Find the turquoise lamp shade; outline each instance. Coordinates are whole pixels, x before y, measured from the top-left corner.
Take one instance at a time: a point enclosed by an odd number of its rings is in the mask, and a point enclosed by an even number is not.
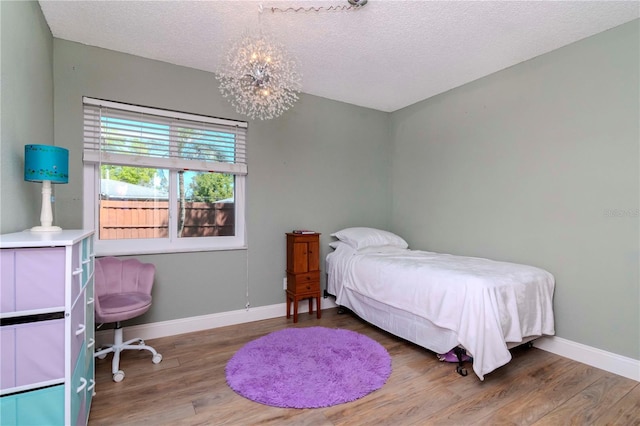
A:
[[[53,183],[68,183],[68,164],[69,154],[67,149],[59,147],[46,145],[25,145],[25,152],[24,180],[38,182],[49,181]]]
[[[67,149],[54,146],[44,145],[25,145],[24,181],[42,182],[42,206],[40,218],[41,225],[31,228],[31,232],[55,232],[63,230],[57,226],[53,226],[53,217],[51,203],[52,188],[51,183],[68,183],[68,162],[69,154]]]

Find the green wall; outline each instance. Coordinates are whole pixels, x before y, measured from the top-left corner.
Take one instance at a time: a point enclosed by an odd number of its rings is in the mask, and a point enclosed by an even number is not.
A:
[[[52,74],[53,60],[53,38],[37,2],[0,1],[0,51],[2,56],[0,63],[1,120],[0,127],[0,233],[6,233],[20,231],[40,224],[41,195],[41,184],[24,182],[24,144],[54,144],[53,133],[53,78]],[[53,185],[56,194],[57,185]],[[57,219],[54,215],[54,225]]]
[[[639,116],[640,44],[639,21],[636,20],[421,102],[392,114],[391,137],[393,144],[392,188],[393,192],[392,229],[407,238],[412,248],[492,258],[536,265],[547,269],[556,276],[555,308],[557,336],[640,360],[639,227]]]
[[[255,307],[284,303],[282,281],[285,275],[285,233],[296,228],[309,228],[321,232],[322,256],[326,255],[330,233],[343,227],[361,224],[386,228],[390,222],[390,179],[389,114],[304,94],[294,108],[275,120],[249,122],[248,141],[249,171],[247,182],[247,225],[249,250],[207,252],[138,256],[158,267],[153,308],[137,322],[153,322],[244,309],[247,278],[247,263],[251,305]],[[54,39],[55,143],[70,150],[70,175],[76,176],[57,193],[56,215],[61,226],[71,228],[82,227],[82,96],[86,96],[227,118],[242,119],[219,93],[217,79],[210,73],[62,40]]]

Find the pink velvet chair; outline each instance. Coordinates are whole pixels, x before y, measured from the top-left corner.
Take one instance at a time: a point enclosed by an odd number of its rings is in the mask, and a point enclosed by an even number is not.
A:
[[[95,267],[95,305],[96,323],[100,324],[109,323],[115,323],[114,338],[114,343],[97,349],[94,356],[101,359],[105,358],[107,354],[113,352],[112,371],[114,382],[121,382],[126,374],[119,368],[120,352],[127,349],[146,350],[152,352],[152,362],[157,365],[162,359],[162,355],[150,346],[146,345],[142,339],[136,338],[123,342],[123,333],[121,322],[141,315],[148,311],[151,306],[152,299],[151,294],[155,273],[155,265],[147,263],[143,263],[135,259],[127,259],[123,260],[113,257],[96,258]]]

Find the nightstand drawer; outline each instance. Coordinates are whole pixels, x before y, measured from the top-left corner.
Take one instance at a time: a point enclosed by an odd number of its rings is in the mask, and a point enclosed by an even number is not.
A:
[[[294,290],[296,293],[319,292],[320,290],[320,282],[318,281],[311,281],[309,282],[301,282],[297,283]]]
[[[288,289],[293,290],[297,286],[301,284],[305,284],[310,282],[319,281],[320,279],[320,272],[318,271],[311,272],[302,274],[287,274],[287,279]]]

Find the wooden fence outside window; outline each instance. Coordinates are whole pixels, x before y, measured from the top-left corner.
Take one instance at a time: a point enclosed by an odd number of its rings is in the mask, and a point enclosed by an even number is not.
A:
[[[117,239],[135,239],[168,238],[169,214],[169,201],[125,200],[100,200],[99,223],[100,223],[99,236],[100,240]],[[187,202],[184,208],[184,225],[180,237],[235,236],[235,212],[234,203],[221,203]],[[180,209],[178,205],[178,214],[180,217]]]

